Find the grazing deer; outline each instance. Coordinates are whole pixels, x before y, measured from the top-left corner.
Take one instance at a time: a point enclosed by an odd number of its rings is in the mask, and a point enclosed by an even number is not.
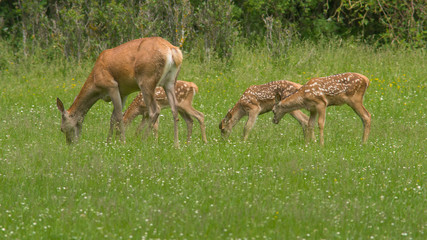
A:
[[[198,87],[195,83],[183,81],[176,81],[175,92],[177,102],[176,106],[179,113],[183,118],[187,125],[187,142],[189,142],[191,138],[193,125],[193,117],[197,119],[200,125],[202,136],[202,140],[207,143],[204,120],[204,114],[193,108],[192,103],[195,95],[198,91]],[[140,92],[135,98],[123,115],[123,122],[126,128],[138,115],[142,115],[142,120],[137,130],[137,133],[142,130],[147,121],[148,115],[148,109]],[[160,109],[168,108],[169,106],[165,91],[161,88],[157,86],[154,97]],[[158,118],[154,126],[154,131],[156,138],[158,137]]]
[[[344,73],[331,76],[318,78],[314,78],[310,80],[293,94],[281,100],[277,99],[276,103],[273,109],[274,117],[273,122],[277,124],[286,113],[294,111],[298,109],[304,108],[310,111],[310,118],[308,122],[308,127],[305,133],[305,138],[306,142],[314,139],[314,123],[318,115],[318,124],[320,132],[320,144],[324,146],[324,136],[323,132],[324,128],[326,113],[326,108],[329,106],[347,104],[356,112],[363,122],[364,128],[363,139],[362,137],[363,144],[367,141],[370,130],[371,118],[370,114],[363,105],[363,97],[369,85],[369,79],[364,75],[356,73]]]
[[[271,111],[275,102],[275,94],[283,98],[295,92],[302,85],[284,80],[276,81],[261,85],[253,85],[247,88],[239,100],[231,110],[230,109],[219,125],[221,132],[223,138],[227,138],[231,132],[233,128],[243,116],[248,116],[248,119],[244,128],[243,136],[243,140],[246,141],[250,132],[254,125],[258,115]],[[308,117],[299,110],[291,112],[291,114],[301,125],[304,130],[307,125]]]
[[[85,116],[91,107],[99,100],[112,101],[114,109],[111,117],[109,135],[107,140],[110,140],[114,128],[118,129],[122,141],[125,142],[124,127],[122,121],[122,109],[129,94],[136,91],[141,91],[143,95],[145,103],[149,106],[150,127],[152,127],[158,118],[160,110],[154,99],[154,92],[157,85],[162,86],[166,92],[172,110],[174,121],[174,142],[176,147],[179,147],[178,136],[178,115],[176,105],[176,100],[174,88],[176,79],[179,72],[182,61],[182,54],[179,48],[172,45],[164,39],[159,37],[151,37],[133,40],[111,49],[106,50],[101,53],[96,61],[92,71],[69,109],[65,110],[64,106],[61,100],[57,97],[57,106],[62,115],[61,131],[65,133],[67,143],[71,143],[75,142],[79,139],[83,121]]]

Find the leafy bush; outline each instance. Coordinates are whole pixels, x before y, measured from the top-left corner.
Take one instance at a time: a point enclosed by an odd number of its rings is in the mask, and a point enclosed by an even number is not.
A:
[[[250,44],[266,44],[274,56],[282,56],[288,43],[294,38],[310,39],[315,40],[325,37],[356,38],[380,45],[388,44],[424,47],[427,43],[427,33],[425,26],[427,15],[425,1],[417,0],[408,1],[392,0],[370,0],[366,1],[320,0],[301,1],[291,0],[213,0],[206,1],[198,0],[117,0],[95,1],[72,0],[68,1],[48,0],[15,1],[0,1],[0,36],[17,49],[21,49],[24,56],[28,57],[43,48],[48,58],[59,54],[78,59],[97,56],[104,49],[116,46],[131,39],[150,36],[162,36],[175,45],[182,47],[186,51],[193,51],[202,58],[207,60],[214,56],[229,59],[237,39]]]

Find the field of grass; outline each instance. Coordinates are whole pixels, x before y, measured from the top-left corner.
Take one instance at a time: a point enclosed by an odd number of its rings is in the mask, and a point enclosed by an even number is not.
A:
[[[266,239],[424,239],[427,226],[426,175],[425,171],[427,142],[426,96],[427,56],[425,50],[377,49],[355,43],[341,42],[301,43],[290,46],[283,61],[272,61],[266,49],[236,47],[233,58],[227,63],[216,61],[201,64],[194,55],[186,53],[179,79],[194,82],[200,87],[193,106],[206,115],[208,144],[203,144],[198,124],[194,122],[193,141],[185,145],[186,130],[184,120],[180,121],[181,149],[173,148],[173,122],[169,110],[162,111],[158,143],[152,137],[143,142],[134,133],[137,121],[128,129],[126,143],[106,143],[112,104],[99,101],[86,116],[80,143],[69,147],[59,129],[60,114],[56,107],[56,97],[60,97],[66,106],[70,106],[92,68],[93,61],[77,63],[60,60],[45,63],[40,57],[17,61],[12,52],[5,50],[0,77],[0,239]],[[361,73],[370,78],[371,84],[365,96],[365,106],[372,115],[372,130],[367,145],[361,145],[362,123],[356,114],[347,106],[328,108],[325,129],[325,147],[315,144],[305,145],[299,123],[287,114],[278,126],[271,123],[272,113],[260,116],[247,142],[241,142],[244,120],[235,127],[228,142],[221,139],[218,124],[248,86],[283,79],[303,83],[313,77],[325,76],[349,71]],[[128,105],[136,94],[128,98]]]

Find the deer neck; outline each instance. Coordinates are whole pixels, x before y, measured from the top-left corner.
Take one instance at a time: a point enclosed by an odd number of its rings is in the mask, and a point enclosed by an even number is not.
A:
[[[232,116],[229,121],[232,127],[234,127],[245,114],[245,113],[241,105],[240,104],[236,104],[230,111],[231,116]]]
[[[74,101],[70,108],[68,110],[69,115],[73,118],[80,122],[83,122],[85,116],[92,106],[101,98],[99,94],[98,94],[93,90],[91,88],[88,83],[88,81],[86,81],[86,82],[77,96]]]
[[[285,112],[291,112],[305,107],[304,105],[304,101],[303,96],[302,96],[300,91],[297,91],[297,92],[284,99],[280,104],[281,107],[285,109]]]

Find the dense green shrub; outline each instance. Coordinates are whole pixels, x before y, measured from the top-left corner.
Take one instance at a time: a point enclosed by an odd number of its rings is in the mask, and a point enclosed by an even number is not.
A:
[[[81,0],[60,1],[56,0],[30,0],[26,1],[0,1],[0,37],[27,56],[41,49],[50,57],[60,54],[71,58],[94,57],[104,49],[118,45],[131,39],[150,36],[162,36],[187,51],[193,51],[203,59],[209,59],[213,56],[230,58],[232,50],[238,38],[250,44],[266,44],[274,56],[286,56],[284,48],[295,38],[310,39],[314,40],[324,37],[354,38],[377,44],[391,44],[424,47],[427,43],[427,33],[425,26],[427,15],[425,0],[370,0],[366,1],[320,0],[300,1],[292,0],[128,0],[85,1]]]

